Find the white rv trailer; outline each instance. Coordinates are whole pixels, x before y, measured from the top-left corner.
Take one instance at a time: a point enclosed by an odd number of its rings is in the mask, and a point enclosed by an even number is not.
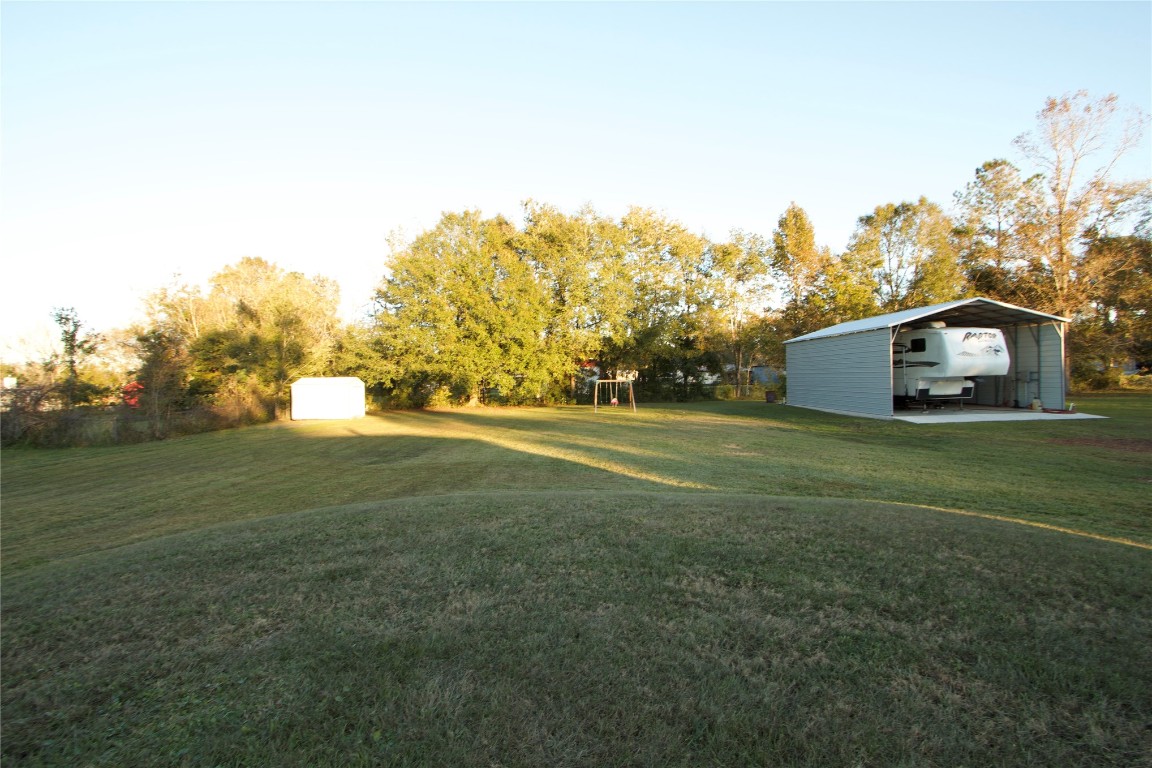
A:
[[[894,404],[906,406],[910,400],[926,405],[933,400],[953,399],[958,400],[971,399],[975,390],[974,377],[1007,375],[1010,361],[1004,336],[1000,329],[976,327],[947,327],[941,322],[931,322],[926,327],[902,329],[896,334],[893,344],[892,380]]]

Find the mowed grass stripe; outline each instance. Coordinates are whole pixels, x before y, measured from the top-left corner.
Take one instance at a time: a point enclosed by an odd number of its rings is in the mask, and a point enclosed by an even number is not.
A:
[[[621,490],[760,493],[767,495],[873,499],[950,508],[1020,519],[1139,542],[1152,542],[1152,452],[1130,448],[1152,431],[1152,398],[1102,398],[1087,405],[1113,419],[1082,422],[924,426],[846,418],[761,403],[730,403],[642,408],[638,414],[574,407],[567,408],[388,413],[349,422],[285,423],[120,448],[53,451],[4,450],[2,566],[5,572],[62,557],[219,523],[362,501],[483,490]]]
[[[1065,532],[1149,543],[1151,398],[1105,398],[1083,407],[1113,419],[1059,424],[918,426],[857,420],[750,402],[647,408],[635,416],[576,408],[395,413],[348,422],[279,424],[123,449],[3,452],[3,752],[5,765],[96,765],[1138,765],[1152,753],[1151,557],[1147,551]]]
[[[1146,597],[1152,559],[1142,550],[1014,525],[901,506],[851,500],[769,499],[757,495],[618,492],[614,494],[489,492],[360,504],[224,525],[27,570],[5,580],[3,755],[20,765],[799,765],[1135,765],[1152,750],[1146,715],[1152,710],[1152,607]]]

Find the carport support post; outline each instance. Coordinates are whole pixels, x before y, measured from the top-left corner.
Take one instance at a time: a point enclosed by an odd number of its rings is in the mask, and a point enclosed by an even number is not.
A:
[[[1042,346],[1040,336],[1040,325],[1032,325],[1030,327],[1036,347],[1037,357],[1037,387],[1036,398],[1043,404],[1043,379],[1042,356]]]
[[[891,334],[889,349],[890,351],[890,360],[894,352],[895,340],[898,336],[902,325],[898,324],[890,328]],[[895,416],[895,404],[893,388],[893,383],[894,375],[889,378],[889,399],[892,404],[892,416]],[[902,354],[902,374],[903,378],[902,385],[906,393],[907,390],[907,363]]]
[[[1062,410],[1067,407],[1069,386],[1069,376],[1070,376],[1065,343],[1065,325],[1058,323],[1052,323],[1055,330],[1060,341],[1060,356],[1062,368],[1062,376],[1060,377],[1061,389],[1061,399],[1058,407]]]

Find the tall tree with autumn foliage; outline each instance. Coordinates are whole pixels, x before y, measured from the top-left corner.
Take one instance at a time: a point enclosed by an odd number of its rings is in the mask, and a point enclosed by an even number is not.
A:
[[[1083,278],[1092,271],[1086,268],[1091,242],[1100,235],[1117,234],[1111,230],[1124,218],[1132,202],[1147,190],[1147,180],[1124,182],[1113,178],[1117,162],[1140,143],[1148,118],[1137,111],[1122,110],[1116,94],[1093,99],[1085,90],[1048,99],[1037,117],[1036,129],[1017,138],[1014,145],[1040,170],[1042,195],[1033,222],[1038,231],[1036,247],[1029,255],[1038,284],[1038,308],[1074,319],[1090,300],[1091,283]]]
[[[975,170],[974,179],[956,194],[957,216],[956,235],[963,267],[972,291],[977,295],[1023,306],[1036,306],[1042,278],[1035,268],[1042,227],[1040,213],[1043,207],[1042,178],[1038,175],[1026,176],[1008,160],[996,159],[985,163]]]
[[[817,246],[813,225],[804,209],[793,202],[779,218],[772,236],[771,265],[784,301],[777,327],[785,339],[809,333],[827,325],[830,312],[829,295],[824,289],[836,261],[829,248]]]
[[[139,338],[144,362],[141,370],[155,373],[168,389],[175,377],[184,379],[188,396],[193,399],[250,410],[254,418],[262,408],[273,414],[287,409],[289,386],[297,377],[329,372],[333,347],[341,332],[337,311],[339,297],[336,283],[324,277],[309,278],[298,272],[290,272],[260,258],[247,257],[213,275],[207,294],[195,287],[179,285],[158,291],[150,300],[151,328]],[[185,368],[179,373],[172,368],[178,364]],[[145,400],[156,394],[144,393]]]

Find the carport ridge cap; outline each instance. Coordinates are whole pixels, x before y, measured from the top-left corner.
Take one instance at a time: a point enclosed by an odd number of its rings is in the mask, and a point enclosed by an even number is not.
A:
[[[1019,313],[1042,322],[1069,322],[1068,318],[1041,312],[995,300],[981,297],[974,297],[945,303],[884,314],[837,324],[797,337],[785,341],[784,344],[869,332],[927,319],[934,315],[962,307],[981,305],[987,305],[1004,310],[1010,313]]]

